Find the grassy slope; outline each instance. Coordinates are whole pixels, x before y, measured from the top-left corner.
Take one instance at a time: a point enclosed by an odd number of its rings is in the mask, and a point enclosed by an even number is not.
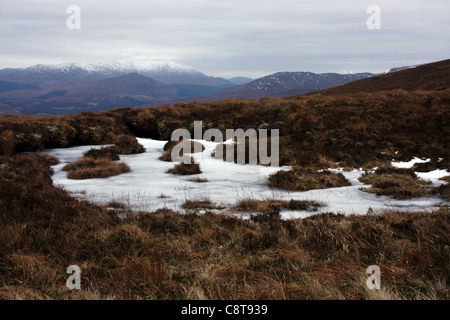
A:
[[[340,161],[342,165],[351,167],[369,165],[377,161],[410,160],[413,156],[449,159],[448,135],[450,131],[449,112],[450,90],[435,92],[417,92],[395,91],[372,94],[362,94],[327,96],[316,95],[288,100],[269,98],[256,101],[232,100],[216,103],[193,103],[164,106],[152,109],[121,109],[95,114],[85,114],[56,117],[48,117],[6,116],[0,117],[0,153],[4,149],[8,149],[8,143],[15,145],[15,152],[30,151],[47,147],[62,147],[81,144],[111,143],[115,136],[123,133],[159,139],[169,139],[172,131],[179,128],[186,128],[192,131],[193,120],[203,120],[204,130],[215,127],[225,132],[225,128],[244,129],[255,128],[280,129],[280,164],[296,164],[302,166],[319,166],[325,158],[327,163]]]
[[[343,94],[349,94],[363,92],[375,92],[379,91],[400,89],[409,91],[422,90],[430,91],[435,90],[439,91],[448,89],[450,86],[450,59],[419,66],[405,70],[391,73],[346,84],[341,86],[324,90],[319,93],[326,95]]]

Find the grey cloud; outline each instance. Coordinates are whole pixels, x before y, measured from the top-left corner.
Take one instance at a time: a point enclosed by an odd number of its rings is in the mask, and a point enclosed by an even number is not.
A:
[[[256,76],[278,71],[297,71],[304,70],[318,72],[350,70],[356,72],[367,71],[378,72],[396,66],[428,62],[445,59],[450,51],[448,9],[448,0],[420,1],[390,0],[366,1],[356,0],[342,1],[328,0],[316,1],[280,0],[276,1],[260,0],[230,0],[226,1],[210,0],[150,0],[121,1],[53,0],[45,1],[2,0],[0,4],[0,44],[0,68],[32,65],[39,63],[52,63],[76,61],[97,62],[144,56],[171,59],[212,75],[245,75]],[[366,26],[366,8],[375,3],[382,8],[382,30],[368,30]],[[71,3],[81,7],[81,30],[67,30],[65,23],[67,18],[66,9]]]

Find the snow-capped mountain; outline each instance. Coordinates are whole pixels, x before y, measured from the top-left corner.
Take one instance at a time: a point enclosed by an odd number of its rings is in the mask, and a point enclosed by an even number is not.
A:
[[[35,85],[42,87],[65,84],[84,81],[92,81],[116,77],[131,73],[137,73],[156,80],[174,84],[185,84],[207,86],[229,86],[233,84],[228,81],[220,78],[210,77],[190,67],[171,61],[142,60],[123,60],[105,63],[96,64],[82,63],[67,63],[48,65],[44,65],[40,64],[26,68],[10,69],[6,69],[0,70],[0,80]]]
[[[349,82],[375,76],[371,73],[345,74],[329,73],[318,74],[310,72],[280,72],[263,77],[242,85],[225,89],[207,98],[214,99],[239,98],[254,99],[270,96],[277,97],[285,97],[307,93],[321,90],[344,84]]]
[[[415,65],[411,66],[404,66],[400,67],[392,68],[384,72],[383,74],[393,73],[394,72],[401,71],[413,68],[415,68],[420,65]]]
[[[226,79],[210,77],[188,66],[169,61],[142,60],[124,60],[98,64],[80,63],[67,63],[47,65],[37,65],[26,68],[8,69],[0,70],[0,112],[53,113],[81,112],[85,110],[99,111],[116,107],[134,107],[140,105],[154,105],[176,101],[199,95],[207,95],[234,85]]]
[[[210,77],[190,67],[169,61],[141,60],[124,60],[97,64],[81,63],[68,63],[49,65],[36,65],[28,68],[4,69],[0,70],[0,113],[76,113],[88,110],[97,111],[120,107],[132,107],[140,105],[154,105],[194,100],[201,101],[221,100],[231,98],[257,99],[270,96],[283,98],[322,90],[334,87],[342,88],[342,85],[359,80],[369,78],[362,84],[378,82],[376,75],[371,73],[346,74],[328,73],[318,74],[310,72],[279,72],[251,81],[247,78],[230,79],[236,82],[248,82],[237,86],[225,79]],[[389,77],[417,70],[421,67],[402,67],[392,69],[385,76]],[[412,69],[399,72],[394,72],[402,69]],[[395,85],[383,86],[388,89]],[[439,87],[445,87],[446,82]]]
[[[184,73],[201,74],[200,72],[195,70],[190,66],[184,65],[171,61],[149,60],[120,60],[118,61],[100,64],[96,67],[106,70],[112,70],[130,72],[128,71],[143,72],[163,72]]]
[[[248,88],[255,91],[264,92],[271,92],[276,91],[283,92],[293,90],[302,90],[319,89],[324,86],[333,85],[337,82],[348,82],[371,76],[371,74],[342,74],[344,75],[329,73],[321,74],[317,74],[309,72],[280,72],[259,79],[250,83]]]

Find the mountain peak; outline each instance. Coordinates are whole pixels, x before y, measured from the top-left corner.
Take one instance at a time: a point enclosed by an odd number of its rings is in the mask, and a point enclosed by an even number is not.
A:
[[[27,70],[27,71],[40,73],[43,72],[71,72],[78,69],[79,71],[92,72],[119,72],[123,73],[142,72],[165,72],[188,73],[200,74],[200,72],[187,65],[183,65],[173,61],[161,60],[139,59],[137,60],[120,60],[97,64],[80,62],[70,63],[50,64],[46,65],[42,64],[38,64],[21,70]]]
[[[163,60],[139,59],[129,60],[124,59],[115,61],[99,64],[100,67],[104,69],[109,69],[118,71],[135,72],[168,72],[185,73],[189,73],[200,74],[200,72],[187,65],[183,65],[173,61]]]
[[[160,81],[173,84],[186,84],[215,87],[216,86],[232,86],[231,82],[221,78],[210,77],[196,70],[189,66],[172,61],[162,60],[156,60],[140,58],[131,60],[120,60],[96,64],[80,62],[72,63],[51,64],[47,65],[40,64],[26,68],[16,69],[0,70],[0,80],[16,82],[41,86],[58,85],[66,83],[71,83],[83,81],[90,81],[116,77],[130,73],[138,73],[144,76]]]
[[[374,76],[374,74],[369,73],[347,74],[328,73],[318,74],[311,72],[285,72],[279,72],[262,77],[245,84],[230,88],[225,89],[209,97],[212,100],[219,100],[231,98],[238,98],[255,99],[268,96],[281,97],[285,97],[322,90],[323,89],[341,85],[348,82]]]

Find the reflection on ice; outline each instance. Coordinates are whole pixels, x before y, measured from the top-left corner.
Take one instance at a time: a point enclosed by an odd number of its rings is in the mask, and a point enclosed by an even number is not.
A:
[[[292,192],[276,189],[272,189],[265,184],[269,174],[288,167],[278,168],[253,165],[241,165],[225,162],[215,159],[210,156],[216,144],[212,142],[201,141],[205,146],[203,153],[191,155],[199,162],[203,173],[199,177],[208,179],[206,183],[191,182],[192,176],[176,176],[165,172],[175,164],[158,160],[163,153],[163,147],[166,141],[159,141],[148,139],[137,139],[146,149],[145,153],[133,155],[121,155],[121,160],[126,162],[130,167],[132,172],[104,179],[76,180],[67,180],[67,173],[61,170],[67,163],[77,160],[86,151],[93,146],[83,146],[64,149],[53,149],[46,151],[60,158],[61,163],[53,167],[55,172],[53,179],[54,183],[64,188],[75,196],[104,204],[114,201],[122,202],[137,211],[150,211],[165,207],[171,209],[182,211],[181,205],[188,199],[201,199],[208,198],[213,202],[231,206],[240,200],[249,198],[260,199],[309,200],[324,203],[324,207],[320,208],[319,212],[339,212],[347,214],[366,214],[369,208],[376,210],[384,209],[409,210],[433,209],[438,206],[441,201],[437,198],[422,198],[407,200],[395,200],[385,196],[378,196],[358,190],[364,185],[357,180],[363,171],[342,172],[351,183],[351,186],[302,192]],[[309,212],[301,212],[285,211],[281,213],[283,218],[301,218],[313,214]],[[440,172],[434,174],[430,173],[427,178],[435,182],[437,177],[448,173]]]

